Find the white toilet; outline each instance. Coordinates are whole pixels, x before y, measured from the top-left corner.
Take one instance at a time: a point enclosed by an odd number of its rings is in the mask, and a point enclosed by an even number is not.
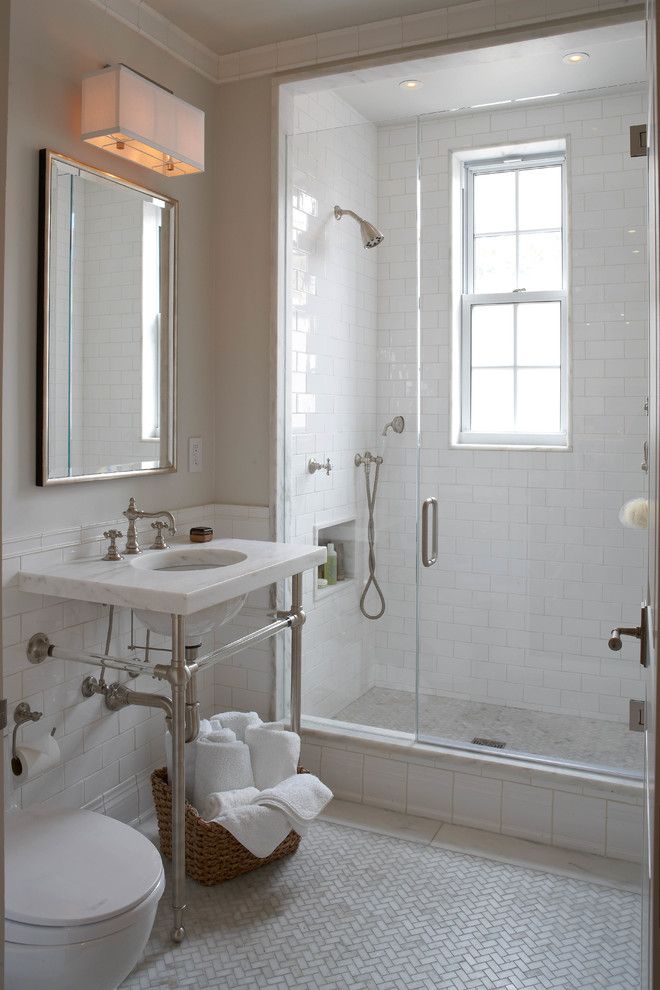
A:
[[[161,856],[152,843],[132,827],[102,815],[84,811],[55,811],[44,809],[9,812],[6,817],[5,857],[6,867],[5,989],[15,990],[115,990],[137,964],[149,938],[165,882]]]

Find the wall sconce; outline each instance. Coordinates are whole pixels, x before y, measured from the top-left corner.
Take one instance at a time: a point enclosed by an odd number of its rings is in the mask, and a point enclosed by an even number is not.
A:
[[[177,176],[204,171],[204,112],[175,96],[171,92],[121,64],[106,67],[83,78],[81,136],[89,143],[167,176]]]

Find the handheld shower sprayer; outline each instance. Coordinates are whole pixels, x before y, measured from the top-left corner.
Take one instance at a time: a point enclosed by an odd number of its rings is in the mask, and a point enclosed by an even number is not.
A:
[[[353,210],[345,210],[335,204],[334,211],[334,216],[338,221],[344,216],[351,216],[359,225],[364,248],[372,248],[378,246],[384,239],[384,235],[372,224],[358,215]]]

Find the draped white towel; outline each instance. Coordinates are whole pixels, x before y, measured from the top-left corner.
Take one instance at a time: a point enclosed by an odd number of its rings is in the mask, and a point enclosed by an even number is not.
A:
[[[237,740],[233,732],[227,728],[218,732],[213,732],[198,739],[196,746],[197,753],[196,757],[193,794],[193,804],[198,809],[204,810],[209,794],[255,786],[250,757],[250,751],[246,744]]]
[[[222,728],[227,728],[232,730],[235,734],[238,740],[244,742],[246,729],[250,725],[255,725],[260,723],[260,719],[257,713],[253,711],[247,712],[233,711],[229,711],[212,716],[212,722],[220,722]]]
[[[311,774],[294,774],[273,787],[262,791],[253,800],[254,805],[271,807],[281,812],[287,819],[294,830],[300,834],[300,829],[317,817],[333,797],[332,791],[315,776]]]
[[[232,809],[226,814],[214,819],[226,829],[244,846],[254,855],[259,858],[264,858],[271,854],[290,832],[290,826],[283,814],[271,807],[248,805]]]
[[[194,741],[185,745],[185,766],[186,788],[186,800],[191,804],[193,800],[194,779],[197,749],[197,742]],[[168,782],[172,785],[172,738],[169,730],[166,730],[165,745],[165,752],[168,777]],[[211,730],[211,724],[209,720],[201,719],[198,739],[208,734]]]
[[[248,787],[232,790],[212,793],[208,796],[204,816],[208,821],[227,813],[231,809],[250,804],[259,796],[260,792],[256,787]]]
[[[300,752],[301,739],[296,733],[273,728],[260,724],[247,726],[245,737],[246,742],[250,749],[255,786],[260,790],[273,787],[281,781],[296,774]]]

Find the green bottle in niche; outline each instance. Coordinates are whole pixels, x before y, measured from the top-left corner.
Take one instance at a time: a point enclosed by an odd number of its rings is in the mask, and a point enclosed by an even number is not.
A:
[[[337,584],[337,555],[333,543],[328,543],[327,548],[327,560],[325,564],[324,573],[328,586]]]

